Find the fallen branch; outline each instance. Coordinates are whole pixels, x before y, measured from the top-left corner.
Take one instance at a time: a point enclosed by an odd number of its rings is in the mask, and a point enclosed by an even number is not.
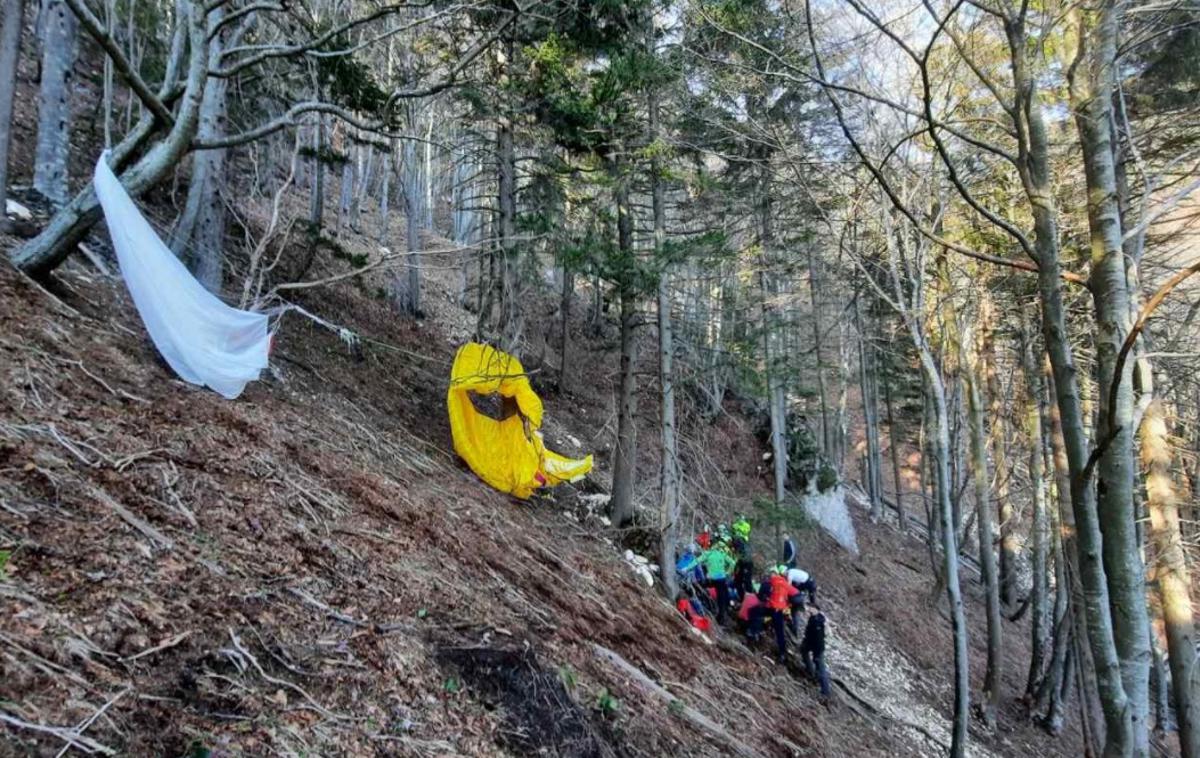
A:
[[[27,730],[51,735],[67,743],[68,747],[75,747],[88,754],[100,753],[106,755],[115,755],[116,751],[90,738],[75,734],[75,730],[65,727],[49,726],[25,721],[3,710],[0,710],[0,721],[14,727]]]
[[[593,651],[597,657],[607,662],[629,677],[646,693],[664,702],[684,719],[708,733],[714,739],[722,743],[737,755],[749,757],[754,757],[762,755],[751,747],[731,736],[726,729],[682,701],[615,652],[598,644],[593,644]]]
[[[110,699],[102,706],[76,727],[73,731],[76,739],[82,737],[84,731],[88,728],[114,704],[125,695],[131,691],[133,687],[126,687]],[[57,753],[55,758],[61,758],[69,751],[73,744],[69,742]]]
[[[227,629],[237,653],[249,661],[263,679],[269,683],[288,688],[305,698],[316,711],[327,718],[334,721],[347,721],[346,717],[334,714],[322,706],[305,690],[298,685],[283,679],[273,677],[267,674],[255,656],[245,648],[232,628]]]
[[[116,501],[104,491],[98,488],[92,488],[91,493],[98,500],[106,505],[131,526],[155,543],[167,550],[173,550],[175,546],[173,540],[134,514]]]
[[[189,630],[178,634],[155,646],[121,659],[125,664],[158,652],[168,649],[177,645],[193,633]]]

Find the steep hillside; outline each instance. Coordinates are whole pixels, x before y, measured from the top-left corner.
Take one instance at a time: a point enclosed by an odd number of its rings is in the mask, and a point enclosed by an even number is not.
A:
[[[800,535],[802,561],[816,572],[832,623],[831,670],[840,683],[834,700],[822,706],[812,683],[744,647],[732,632],[707,640],[697,635],[624,563],[623,545],[570,486],[525,504],[484,487],[452,454],[443,400],[449,363],[471,317],[451,303],[449,262],[431,261],[427,295],[431,318],[415,323],[398,318],[374,292],[383,280],[325,288],[309,295],[305,306],[363,337],[356,347],[301,317],[286,316],[269,375],[234,403],[176,380],[152,348],[121,284],[76,260],[45,291],[7,268],[0,272],[0,547],[9,554],[0,577],[2,754],[49,754],[66,748],[133,755],[525,755],[934,755],[946,739],[950,645],[947,624],[930,602],[924,546],[855,514],[863,556],[853,560],[818,532]],[[748,422],[732,409],[713,425],[683,411],[688,494],[714,518],[744,507],[762,487],[760,449]],[[549,442],[566,452],[597,451],[598,469],[587,488],[607,487],[616,362],[604,335],[590,339],[578,324],[571,394],[546,393]],[[1076,734],[1050,739],[1026,723],[1012,703],[1000,734],[974,734],[978,755],[1075,754]],[[655,401],[650,381],[642,393],[641,503],[655,502]],[[1009,693],[1024,676],[1025,632],[1014,625],[1009,636]],[[975,641],[983,638],[978,598],[970,598]],[[763,534],[758,552],[774,554]]]

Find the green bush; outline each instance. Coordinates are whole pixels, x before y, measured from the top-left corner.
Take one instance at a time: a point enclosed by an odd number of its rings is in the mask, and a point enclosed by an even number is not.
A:
[[[817,481],[817,488],[819,492],[824,493],[835,487],[839,484],[839,477],[837,472],[831,464],[826,461],[822,461],[819,469]]]

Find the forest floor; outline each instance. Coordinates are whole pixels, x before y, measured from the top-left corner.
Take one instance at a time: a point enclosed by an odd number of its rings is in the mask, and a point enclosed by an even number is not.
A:
[[[9,555],[0,570],[0,755],[54,754],[67,747],[132,755],[728,755],[906,756],[944,754],[951,694],[949,625],[935,604],[924,544],[853,509],[862,556],[853,558],[815,529],[797,534],[802,565],[814,572],[831,625],[829,664],[839,686],[827,705],[795,666],[775,666],[768,650],[749,651],[731,631],[710,640],[698,635],[624,561],[624,536],[605,528],[587,494],[608,488],[616,375],[614,326],[592,336],[581,319],[572,325],[570,392],[557,392],[546,371],[534,377],[547,406],[547,441],[566,454],[595,451],[598,469],[588,484],[522,503],[489,489],[453,456],[444,401],[450,360],[475,316],[454,304],[453,261],[427,262],[424,321],[402,320],[377,293],[385,275],[313,291],[303,305],[366,338],[353,350],[330,331],[289,315],[277,340],[271,372],[233,403],[176,379],[153,349],[122,285],[76,256],[45,289],[0,266],[0,549]],[[714,423],[701,420],[684,397],[680,413],[689,502],[713,519],[726,518],[766,490],[759,439],[734,400]],[[1077,733],[1051,738],[1035,728],[1017,702],[1028,655],[1027,626],[1007,625],[1004,705],[998,733],[972,726],[973,755],[1078,755]],[[655,499],[657,402],[649,379],[641,392],[640,503],[650,508]],[[967,581],[974,676],[982,677],[983,613],[978,585]],[[548,308],[540,339],[554,335],[553,305],[533,301],[530,312]],[[642,370],[653,375],[652,333],[646,329]],[[774,542],[764,533],[754,539],[757,552],[773,559]],[[347,265],[330,259],[316,273]]]

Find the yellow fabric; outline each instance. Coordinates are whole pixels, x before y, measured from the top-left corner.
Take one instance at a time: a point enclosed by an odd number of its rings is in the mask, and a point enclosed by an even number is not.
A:
[[[487,345],[469,342],[460,348],[453,365],[447,403],[455,450],[478,476],[493,487],[525,500],[540,486],[554,486],[565,481],[577,481],[591,470],[593,463],[591,454],[583,459],[570,459],[546,449],[539,429],[542,423],[543,411],[541,400],[531,387],[521,364],[516,358]],[[480,412],[471,401],[470,393],[512,398],[521,412],[499,421]]]

